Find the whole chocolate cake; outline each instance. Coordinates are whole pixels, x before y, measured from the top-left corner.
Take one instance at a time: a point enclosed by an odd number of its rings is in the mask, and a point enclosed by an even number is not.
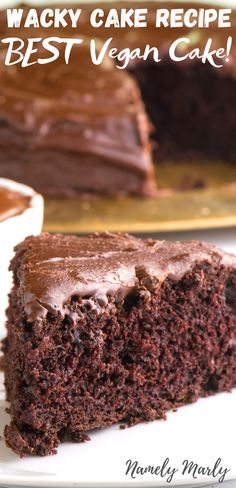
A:
[[[2,90],[0,100],[0,175],[22,181],[39,189],[44,193],[52,195],[69,195],[77,193],[120,194],[138,194],[147,195],[154,194],[155,187],[148,135],[149,125],[140,97],[138,88],[129,73],[121,73],[107,56],[102,66],[93,66],[89,58],[87,42],[80,49],[79,62],[77,52],[73,51],[68,65],[59,60],[47,65],[35,64],[27,68],[13,66],[1,67],[0,76]]]
[[[74,53],[68,66],[62,56],[54,63],[23,68],[18,65],[6,68],[2,59],[0,75],[1,86],[0,109],[0,175],[13,178],[28,184],[47,194],[65,195],[77,193],[154,195],[155,191],[152,160],[183,159],[196,158],[226,160],[235,163],[236,157],[235,131],[236,127],[236,85],[234,53],[235,49],[233,45],[228,63],[221,69],[214,68],[198,59],[179,63],[171,62],[167,53],[170,42],[184,35],[189,40],[188,51],[197,45],[202,52],[208,38],[212,38],[214,49],[225,47],[228,36],[234,36],[236,27],[236,14],[232,14],[232,29],[218,28],[215,23],[209,28],[156,28],[155,21],[156,2],[140,2],[139,7],[149,8],[148,27],[140,29],[92,28],[89,22],[89,14],[98,4],[72,5],[73,8],[82,7],[78,33],[71,28],[37,30],[37,37],[71,35],[88,39],[100,37],[101,42],[112,36],[112,45],[118,49],[151,46],[158,46],[163,62],[155,64],[152,59],[129,64],[127,70],[119,70],[107,55],[101,66],[93,66],[88,51],[88,43]],[[15,30],[6,28],[6,15],[3,11],[0,17],[0,27],[1,37],[12,35],[22,38],[35,37],[35,30],[20,28]],[[119,11],[123,8],[133,8],[133,2],[113,2],[112,6]],[[178,3],[178,8],[208,8],[201,3]],[[99,2],[99,6],[107,12],[111,4]],[[175,8],[177,3],[166,3],[166,8]],[[25,16],[28,10],[24,6]]]
[[[8,312],[7,337],[4,343],[4,363],[7,398],[10,403],[11,424],[5,428],[5,441],[18,455],[33,454],[43,455],[55,453],[58,445],[62,440],[86,441],[90,429],[108,426],[117,422],[133,423],[164,418],[167,411],[205,396],[229,390],[236,386],[236,257],[223,252],[211,245],[195,241],[185,243],[135,239],[131,236],[105,233],[82,237],[43,234],[38,237],[30,237],[16,247],[16,254],[11,265],[14,275],[14,287],[11,292]]]

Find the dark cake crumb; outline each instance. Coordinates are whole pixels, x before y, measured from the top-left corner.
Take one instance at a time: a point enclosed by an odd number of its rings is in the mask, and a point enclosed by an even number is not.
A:
[[[14,286],[11,293],[8,311],[7,337],[4,342],[4,365],[7,396],[10,406],[11,424],[5,428],[5,441],[18,455],[32,454],[43,455],[54,454],[59,443],[65,440],[80,442],[87,441],[89,430],[118,423],[133,425],[139,422],[166,418],[166,412],[205,396],[229,390],[236,386],[236,315],[235,311],[236,257],[225,253],[210,245],[194,241],[186,243],[137,239],[127,235],[106,233],[82,237],[42,235],[28,238],[16,248],[16,254],[11,265],[14,275]]]

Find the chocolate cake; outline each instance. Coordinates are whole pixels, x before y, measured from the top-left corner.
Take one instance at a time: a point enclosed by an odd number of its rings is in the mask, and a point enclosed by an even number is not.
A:
[[[202,51],[208,37],[213,39],[214,49],[225,47],[228,36],[234,36],[236,27],[236,14],[232,15],[232,29],[219,29],[214,23],[210,29],[155,28],[156,2],[140,2],[139,7],[149,8],[148,27],[140,29],[92,28],[89,22],[89,14],[98,4],[71,5],[83,8],[79,24],[79,34],[73,29],[37,29],[37,37],[74,35],[89,40],[99,36],[101,41],[113,37],[112,45],[118,49],[150,46],[158,46],[163,62],[155,63],[151,60],[130,63],[127,70],[119,70],[107,56],[101,66],[93,67],[88,50],[88,42],[74,50],[68,67],[64,62],[62,45],[59,59],[53,63],[42,65],[36,64],[24,69],[17,65],[5,68],[2,58],[0,75],[1,85],[0,110],[0,175],[13,178],[33,186],[42,193],[64,195],[78,193],[155,195],[152,159],[160,161],[196,158],[226,160],[235,163],[236,154],[235,131],[236,81],[235,76],[234,45],[228,62],[219,70],[196,59],[180,63],[171,62],[167,54],[170,42],[184,35],[190,40],[189,50],[196,45]],[[0,16],[0,27],[1,37],[17,36],[24,39],[35,36],[35,31],[29,28],[7,29],[5,11]],[[207,8],[207,4],[178,2],[178,8]],[[133,2],[113,2],[112,6],[119,11],[122,7],[133,8]],[[111,5],[98,3],[107,12]],[[167,8],[175,8],[177,3],[166,3]],[[28,7],[24,7],[25,15]]]
[[[55,453],[59,443],[65,440],[86,441],[90,429],[105,427],[118,422],[133,423],[165,418],[167,411],[205,396],[229,390],[236,386],[236,257],[223,252],[208,244],[194,241],[186,243],[142,240],[126,235],[105,233],[82,237],[43,234],[38,237],[30,237],[16,247],[16,254],[11,265],[14,275],[14,286],[11,293],[7,327],[8,333],[4,343],[4,363],[7,398],[10,403],[11,424],[5,428],[5,442],[20,456],[28,454],[45,455]]]
[[[101,67],[95,66],[89,61],[88,46],[86,41],[80,49],[79,63],[76,50],[72,53],[69,66],[59,60],[47,65],[35,64],[25,69],[13,66],[1,68],[0,76],[1,84],[0,111],[0,175],[26,183],[49,195],[70,195],[76,193],[121,194],[136,194],[149,195],[155,193],[155,187],[148,136],[149,126],[136,84],[128,73],[120,73],[107,57]],[[61,51],[66,48],[61,45]]]

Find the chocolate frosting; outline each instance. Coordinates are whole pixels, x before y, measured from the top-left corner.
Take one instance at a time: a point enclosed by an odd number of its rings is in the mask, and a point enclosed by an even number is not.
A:
[[[25,310],[28,321],[42,320],[48,312],[54,314],[59,312],[63,317],[70,314],[67,305],[72,296],[77,296],[90,303],[99,311],[108,305],[108,300],[112,295],[118,303],[136,288],[142,288],[148,293],[154,286],[159,286],[167,278],[178,281],[196,264],[205,262],[236,266],[236,257],[223,252],[209,244],[194,241],[185,243],[166,241],[144,240],[120,234],[103,233],[82,237],[42,234],[38,237],[29,237],[16,248],[17,254],[11,266],[19,283],[19,295]]]
[[[17,215],[20,214],[30,206],[30,202],[31,198],[23,195],[20,193],[11,190],[5,187],[0,187],[0,222]]]

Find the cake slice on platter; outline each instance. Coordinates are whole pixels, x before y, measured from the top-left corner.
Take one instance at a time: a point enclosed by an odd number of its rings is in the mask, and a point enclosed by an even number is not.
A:
[[[209,244],[194,241],[186,243],[137,239],[128,235],[104,233],[82,237],[42,234],[38,237],[30,237],[16,247],[16,253],[11,265],[14,275],[14,286],[11,293],[8,312],[7,337],[4,342],[4,365],[7,396],[10,406],[11,424],[5,428],[5,442],[19,455],[31,454],[44,455],[55,453],[58,444],[64,440],[81,441],[88,439],[88,430],[123,422],[131,425],[138,422],[165,418],[167,411],[209,395],[229,390],[236,386],[236,257],[223,252]]]

